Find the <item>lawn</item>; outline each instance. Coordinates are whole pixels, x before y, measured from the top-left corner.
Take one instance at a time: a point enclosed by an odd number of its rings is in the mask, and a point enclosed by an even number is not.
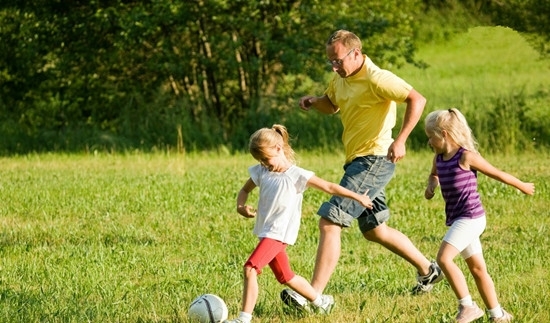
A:
[[[187,322],[187,308],[192,299],[203,293],[216,293],[227,302],[232,317],[238,314],[242,288],[241,267],[257,241],[251,234],[253,220],[241,218],[235,211],[235,196],[247,177],[246,168],[255,162],[248,154],[229,155],[200,153],[184,155],[135,153],[124,155],[37,155],[3,158],[0,174],[1,222],[0,245],[0,322]],[[486,258],[503,306],[515,315],[519,322],[550,322],[549,276],[546,266],[549,254],[548,184],[550,175],[548,156],[520,155],[515,157],[487,156],[497,166],[537,185],[537,194],[529,198],[496,181],[480,176],[480,189],[488,217],[488,227],[483,237]],[[326,292],[333,294],[338,304],[330,317],[302,316],[287,312],[278,297],[281,288],[267,268],[259,279],[261,294],[255,313],[255,322],[451,322],[456,309],[456,301],[447,283],[440,283],[430,295],[412,296],[408,291],[414,283],[415,273],[411,267],[391,253],[365,241],[356,226],[344,231],[342,257]],[[433,259],[445,229],[441,196],[427,202],[421,197],[431,157],[429,152],[411,152],[399,165],[396,176],[388,188],[389,203],[393,211],[390,225],[406,233],[427,256]],[[324,193],[309,189],[305,195],[301,233],[296,245],[289,248],[293,270],[309,279],[312,272],[318,235],[316,210],[320,203],[328,198]],[[341,174],[342,153],[326,154],[300,151],[300,166],[311,169],[327,180],[338,181]],[[474,299],[481,303],[472,281],[468,276]]]

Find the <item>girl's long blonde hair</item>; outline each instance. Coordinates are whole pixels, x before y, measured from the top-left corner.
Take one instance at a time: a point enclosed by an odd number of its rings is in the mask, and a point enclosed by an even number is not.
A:
[[[296,164],[296,160],[295,153],[289,143],[290,137],[286,127],[279,124],[275,124],[270,128],[262,128],[253,133],[250,138],[249,145],[249,150],[251,154],[256,160],[261,161],[267,157],[268,157],[268,149],[272,148],[278,144],[282,146],[285,156],[291,163]]]
[[[464,148],[470,151],[478,153],[478,144],[464,115],[456,108],[452,108],[447,110],[437,110],[429,113],[425,119],[425,131],[440,138],[443,136],[441,134],[444,129],[455,143]]]

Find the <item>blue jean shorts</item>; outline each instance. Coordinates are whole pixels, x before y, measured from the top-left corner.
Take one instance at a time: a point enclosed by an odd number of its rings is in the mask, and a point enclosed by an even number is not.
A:
[[[391,179],[395,170],[395,164],[387,160],[386,156],[363,156],[355,159],[344,166],[344,175],[340,182],[340,185],[358,193],[363,194],[368,188],[368,195],[373,202],[373,209],[366,209],[359,203],[354,200],[337,196],[332,196],[330,200],[322,204],[317,213],[322,217],[330,221],[343,227],[350,227],[354,219],[358,219],[359,227],[362,233],[373,229],[388,220],[390,215],[385,196],[385,187]]]

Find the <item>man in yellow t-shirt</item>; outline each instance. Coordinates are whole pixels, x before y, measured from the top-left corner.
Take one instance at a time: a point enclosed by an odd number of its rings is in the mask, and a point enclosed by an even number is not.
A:
[[[358,220],[360,230],[367,240],[378,243],[403,258],[417,269],[417,282],[413,290],[415,294],[429,292],[444,276],[436,262],[429,261],[415,246],[407,236],[386,224],[389,217],[389,209],[386,203],[384,188],[393,176],[396,163],[406,155],[405,142],[422,115],[426,99],[402,79],[389,71],[381,69],[362,53],[361,40],[353,33],[341,29],[330,36],[326,44],[326,54],[335,74],[323,96],[305,96],[300,99],[300,107],[308,112],[312,107],[325,115],[340,112],[343,129],[342,139],[345,149],[345,173],[340,183],[344,187],[360,193],[367,191],[375,206],[372,210],[366,209],[354,201],[334,196],[327,202],[323,203],[318,212],[320,216],[320,238],[312,281],[312,285],[320,294],[324,290],[337,264],[340,254],[341,241],[340,237],[342,228],[349,227],[354,219]],[[392,140],[392,130],[396,121],[396,103],[406,102],[406,109],[401,129],[396,138]],[[301,307],[307,306],[299,296],[286,289],[280,294],[283,301],[289,305]]]

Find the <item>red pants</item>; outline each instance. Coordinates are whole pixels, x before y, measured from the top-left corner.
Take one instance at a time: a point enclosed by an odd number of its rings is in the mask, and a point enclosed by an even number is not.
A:
[[[258,274],[261,274],[262,268],[269,264],[269,266],[272,270],[278,282],[284,284],[293,278],[295,274],[290,267],[288,256],[286,252],[286,244],[282,242],[268,238],[262,238],[257,246],[247,261],[244,266],[254,268]]]

